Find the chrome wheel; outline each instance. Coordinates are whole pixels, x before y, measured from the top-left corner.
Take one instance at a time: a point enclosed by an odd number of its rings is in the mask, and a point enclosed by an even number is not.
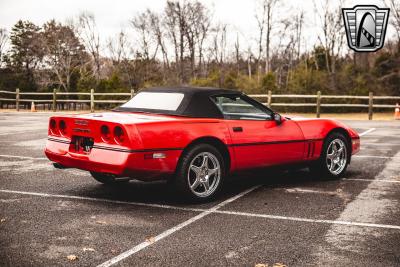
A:
[[[332,140],[328,147],[326,155],[326,161],[327,167],[331,174],[335,175],[339,175],[345,168],[347,163],[347,149],[346,145],[343,140],[337,138],[337,139]]]
[[[201,152],[193,158],[193,159],[190,163],[187,175],[188,183],[191,191],[197,196],[201,197],[205,197],[209,196],[217,189],[220,182],[221,176],[221,169],[220,164],[216,156],[209,152]]]

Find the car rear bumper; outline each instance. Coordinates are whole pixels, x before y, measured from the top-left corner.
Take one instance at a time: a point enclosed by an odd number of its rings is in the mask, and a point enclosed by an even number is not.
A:
[[[158,150],[144,150],[139,152],[119,151],[111,148],[94,146],[88,154],[75,153],[70,151],[70,144],[66,142],[60,142],[52,140],[47,140],[45,151],[46,156],[52,161],[61,165],[67,168],[76,168],[89,171],[112,174],[121,177],[130,177],[141,180],[152,180],[161,179],[169,175],[174,173],[180,155],[182,150]],[[165,158],[151,158],[152,154],[160,151],[165,154]]]

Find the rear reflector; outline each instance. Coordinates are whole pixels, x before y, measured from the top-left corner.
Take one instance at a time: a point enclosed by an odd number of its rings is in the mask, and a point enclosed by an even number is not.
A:
[[[124,136],[124,132],[122,128],[120,126],[116,126],[114,129],[114,136],[117,143],[123,143],[125,138]]]
[[[153,158],[158,159],[162,158],[166,158],[166,154],[164,153],[153,153]]]
[[[144,154],[144,158],[147,159],[161,159],[166,158],[166,154],[164,153],[152,153],[148,154]]]
[[[110,134],[111,136],[110,132],[109,127],[105,125],[102,125],[100,129],[101,135],[102,138],[104,142],[108,142],[110,139]]]
[[[67,126],[65,121],[63,120],[62,119],[59,123],[60,134],[61,133],[63,135],[65,135],[67,131]]]
[[[50,122],[49,126],[50,130],[50,132],[49,130],[50,134],[55,135],[59,134],[56,132],[57,124],[55,120],[56,119],[51,119]]]

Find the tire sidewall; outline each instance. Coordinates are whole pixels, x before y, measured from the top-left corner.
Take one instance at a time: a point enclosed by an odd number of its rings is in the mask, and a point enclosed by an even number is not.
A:
[[[187,199],[198,202],[209,200],[214,198],[218,193],[222,187],[226,171],[225,166],[225,162],[223,157],[219,151],[214,146],[207,144],[197,144],[185,151],[180,160],[176,173],[174,181],[174,185],[175,189],[177,189],[179,193],[183,194]],[[205,197],[201,197],[193,193],[190,188],[187,177],[188,170],[191,162],[196,156],[202,152],[206,152],[211,153],[216,157],[219,162],[221,170],[221,174],[219,183],[217,187],[214,192],[210,195]]]
[[[314,165],[314,170],[317,170],[318,173],[323,176],[323,178],[333,179],[342,177],[344,173],[345,173],[350,161],[351,155],[351,150],[350,145],[348,141],[344,135],[338,132],[333,132],[327,136],[323,144],[323,145],[320,158],[315,167]],[[333,140],[338,139],[339,139],[343,141],[346,146],[347,160],[346,165],[340,173],[336,175],[330,172],[326,163],[326,158],[329,146]]]

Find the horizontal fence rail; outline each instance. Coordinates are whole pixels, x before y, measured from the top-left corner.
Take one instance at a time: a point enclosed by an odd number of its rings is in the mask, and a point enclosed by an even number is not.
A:
[[[321,116],[321,107],[335,107],[358,108],[368,108],[368,118],[372,120],[374,108],[385,109],[392,109],[396,108],[396,104],[376,104],[373,100],[381,100],[400,101],[400,96],[374,96],[372,92],[367,95],[362,96],[352,95],[322,95],[319,90],[316,95],[310,94],[305,95],[295,94],[273,94],[270,90],[267,94],[250,94],[249,96],[257,99],[265,105],[269,107],[315,107],[316,118]],[[41,103],[50,107],[54,112],[58,110],[58,105],[69,104],[77,105],[82,104],[81,108],[87,107],[94,113],[96,104],[120,104],[124,103],[134,96],[134,90],[124,93],[111,93],[95,92],[93,88],[88,92],[59,92],[55,89],[51,92],[20,92],[19,88],[14,91],[8,91],[0,90],[0,107],[3,108],[3,104],[14,104],[17,111],[20,111],[20,106],[27,107],[27,103]],[[324,99],[358,100],[365,101],[365,103],[321,103]],[[272,99],[305,99],[314,101],[302,102],[273,102]],[[114,97],[114,96],[125,99],[102,99],[105,97]],[[34,96],[47,96],[47,99],[38,99]],[[70,100],[70,96],[76,97]],[[266,100],[268,102],[262,102]]]

